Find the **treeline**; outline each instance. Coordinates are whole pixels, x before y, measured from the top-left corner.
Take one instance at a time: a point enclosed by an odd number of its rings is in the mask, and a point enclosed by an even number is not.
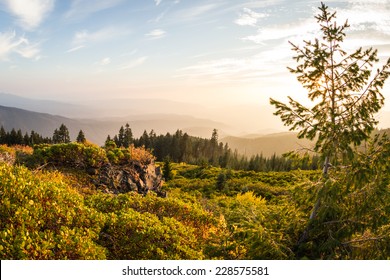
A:
[[[174,134],[169,133],[158,135],[152,129],[148,134],[146,130],[139,138],[134,138],[129,123],[124,126],[121,126],[118,132],[114,137],[108,136],[105,142],[105,146],[128,147],[133,144],[136,147],[144,147],[152,152],[158,161],[184,162],[190,164],[205,166],[209,165],[238,170],[252,170],[257,172],[264,171],[287,171],[299,169],[304,170],[315,170],[321,168],[321,163],[319,157],[307,154],[303,155],[298,155],[294,154],[287,156],[280,156],[275,154],[270,157],[265,157],[261,154],[249,158],[231,150],[228,145],[218,141],[218,131],[214,129],[209,139],[191,136],[178,129]],[[7,133],[3,127],[0,128],[0,144],[33,146],[39,144],[48,144],[67,143],[71,142],[68,129],[63,123],[59,128],[54,131],[52,137],[45,137],[33,131],[23,134],[21,130],[17,130],[13,129]],[[83,144],[86,140],[84,132],[80,130],[75,141]]]
[[[0,128],[0,144],[5,144],[10,146],[15,145],[21,145],[32,146],[36,144],[51,143],[52,143],[52,138],[48,137],[44,137],[34,131],[32,131],[28,133],[23,134],[21,130],[17,130],[13,129],[10,131],[5,131],[4,127],[2,125]]]
[[[209,139],[191,136],[178,129],[174,134],[169,133],[158,135],[152,129],[148,134],[146,129],[139,138],[134,138],[130,126],[127,124],[119,129],[119,133],[113,137],[108,136],[105,145],[113,145],[126,147],[133,145],[136,147],[144,147],[152,152],[158,161],[165,161],[167,158],[174,162],[182,162],[199,165],[209,165],[238,170],[269,171],[287,171],[299,169],[306,170],[315,170],[321,168],[321,161],[318,156],[306,154],[303,155],[291,154],[284,156],[279,156],[275,154],[270,157],[264,157],[262,154],[253,156],[249,158],[231,150],[228,145],[218,141],[218,131],[214,129]]]
[[[20,145],[33,146],[39,144],[49,144],[70,143],[71,141],[68,128],[62,123],[59,128],[54,130],[52,137],[44,137],[38,133],[34,131],[27,133],[23,134],[21,129],[15,130],[14,128],[10,131],[6,131],[2,125],[0,128],[0,144],[3,144],[11,146],[14,145]],[[82,143],[86,141],[84,131],[80,130],[76,139],[76,142]]]

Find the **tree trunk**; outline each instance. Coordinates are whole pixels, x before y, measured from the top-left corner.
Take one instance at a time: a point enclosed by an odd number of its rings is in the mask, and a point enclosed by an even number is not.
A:
[[[311,224],[313,220],[316,216],[321,203],[321,197],[318,195],[316,202],[313,207],[312,211],[310,215],[308,224],[307,225],[298,242],[298,246],[299,245],[303,243],[307,240],[309,236],[309,232],[311,229]],[[327,178],[328,176],[328,172],[330,165],[331,167],[329,157],[328,155],[325,159],[323,170],[323,178]],[[324,188],[324,186],[321,187]],[[325,185],[325,180],[324,183]]]

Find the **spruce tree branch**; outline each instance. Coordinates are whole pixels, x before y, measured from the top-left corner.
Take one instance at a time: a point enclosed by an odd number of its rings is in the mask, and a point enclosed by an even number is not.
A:
[[[350,241],[340,243],[345,246],[348,245],[356,243],[362,243],[370,241],[379,241],[386,238],[385,236],[381,236],[377,237],[370,237],[359,239],[352,240]]]
[[[373,84],[377,79],[381,74],[382,76],[383,71],[381,71],[377,73],[367,86],[366,88],[360,95],[350,106],[351,107],[355,107],[359,102],[365,98],[366,98],[367,95],[366,95],[371,88]],[[346,113],[349,108],[346,108],[345,110],[340,113],[342,114]]]
[[[305,119],[296,112],[292,110],[291,112],[292,112],[294,117],[297,118],[308,125],[310,127],[314,129],[315,127],[311,122],[306,119]],[[310,112],[309,110],[308,112]]]
[[[349,79],[346,79],[344,83],[337,87],[336,90],[339,90],[343,88],[347,83],[351,81],[351,78],[345,75],[344,77],[345,70],[346,71],[350,68],[351,68],[354,63],[357,63],[355,62],[350,64],[349,64],[347,68],[345,68],[341,74],[337,76],[337,81],[341,80],[341,79],[346,77]],[[359,71],[363,69],[364,66],[368,63],[369,63],[369,60],[367,60],[359,67]],[[358,62],[361,59],[357,59]]]
[[[294,49],[297,53],[301,53],[305,58],[309,59],[309,56],[300,48],[290,41],[288,41],[290,45],[294,46],[293,47],[293,51]]]

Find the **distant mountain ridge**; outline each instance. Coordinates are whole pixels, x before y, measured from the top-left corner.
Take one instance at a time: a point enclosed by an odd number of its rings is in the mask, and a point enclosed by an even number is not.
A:
[[[97,119],[116,118],[130,115],[135,116],[139,115],[166,114],[171,112],[178,115],[188,115],[195,116],[197,112],[204,108],[198,105],[161,99],[120,99],[98,100],[94,100],[71,102],[66,102],[51,100],[27,98],[11,94],[0,93],[0,105],[18,108],[30,111],[59,115],[71,118],[88,118]]]
[[[210,138],[214,128],[221,130],[228,129],[227,125],[205,119],[200,119],[188,116],[180,115],[155,114],[153,115],[141,115],[124,117],[107,120],[79,119],[74,119],[61,116],[35,112],[17,108],[2,106],[0,104],[0,126],[3,126],[5,130],[17,129],[21,129],[23,133],[33,130],[38,133],[46,137],[51,137],[55,129],[59,127],[63,122],[68,128],[70,133],[71,139],[75,139],[79,130],[83,130],[87,139],[102,146],[108,134],[112,136],[118,133],[120,127],[128,122],[134,134],[137,138],[142,134],[145,129],[148,133],[152,129],[158,134],[174,133],[178,129],[184,130],[182,132],[190,131],[193,136]]]
[[[305,139],[297,139],[297,133],[291,132],[285,132],[283,133],[276,133],[253,138],[247,138],[230,136],[222,138],[221,141],[228,144],[232,150],[237,150],[241,154],[245,155],[249,157],[258,154],[263,154],[263,156],[268,157],[272,156],[273,154],[280,155],[287,152],[292,151],[304,151],[313,147],[313,142],[309,140]]]
[[[178,128],[192,136],[206,138],[210,138],[213,129],[217,127],[220,137],[219,141],[227,143],[232,150],[237,150],[238,153],[250,157],[257,154],[262,154],[266,157],[270,157],[274,154],[279,155],[291,151],[304,151],[313,147],[313,142],[306,139],[297,139],[297,133],[291,132],[276,133],[258,136],[259,135],[247,135],[246,137],[226,136],[225,128],[227,131],[230,127],[225,124],[203,119],[180,115],[157,114],[147,115],[140,115],[117,118],[113,118],[106,120],[80,119],[74,119],[56,115],[34,112],[17,108],[2,106],[0,104],[0,124],[9,132],[12,128],[21,129],[23,133],[33,130],[38,133],[46,137],[52,137],[54,130],[59,128],[62,123],[68,127],[71,136],[71,140],[75,140],[80,129],[84,131],[87,139],[102,146],[108,134],[112,136],[117,134],[120,127],[128,122],[132,130],[135,137],[139,137],[145,129],[148,133],[153,129],[156,134],[174,133]]]
[[[78,122],[74,120],[65,117],[43,113],[34,112],[25,110],[20,108],[8,107],[0,105],[0,125],[4,127],[5,130],[10,130],[13,128],[20,129],[24,132],[29,132],[33,130],[45,136],[49,136],[49,133],[53,133],[54,129],[58,127],[62,122],[70,126],[74,126],[78,124]]]
[[[278,117],[272,115],[274,109],[270,106],[262,106],[254,104],[236,104],[233,106],[223,106],[219,104],[208,104],[202,105],[163,99],[153,99],[131,98],[99,100],[75,100],[65,102],[52,100],[37,99],[10,94],[0,93],[0,105],[18,108],[30,111],[62,116],[74,119],[87,119],[111,121],[130,117],[131,119],[135,119],[139,116],[150,115],[181,115],[190,116],[200,119],[206,119],[219,123],[228,124],[229,127],[225,129],[218,127],[220,134],[231,135],[241,135],[245,134],[283,131],[285,130]],[[184,126],[193,130],[194,125],[189,124]]]
[[[82,106],[69,103],[50,100],[38,99],[27,98],[15,95],[3,93],[0,93],[0,105],[8,107],[12,107],[35,112],[40,112],[55,115],[59,115],[68,117],[75,116],[82,116],[86,109]]]
[[[148,133],[152,129],[158,134],[174,133],[178,128],[190,135],[209,139],[214,128],[218,130],[220,141],[228,143],[232,149],[248,156],[261,153],[265,156],[270,156],[275,153],[279,155],[288,151],[313,147],[309,140],[297,139],[295,133],[279,134],[275,133],[288,129],[281,125],[280,119],[272,114],[274,109],[270,106],[263,106],[238,104],[234,106],[209,108],[199,105],[160,99],[128,99],[80,101],[76,104],[51,100],[42,100],[23,97],[10,94],[0,93],[0,124],[7,130],[14,128],[27,132],[33,130],[46,137],[51,137],[54,130],[64,123],[70,131],[71,139],[75,139],[78,132],[81,128],[89,140],[100,145],[103,144],[108,134],[112,136],[118,133],[119,128],[128,122],[135,137],[139,137],[145,129]],[[380,128],[390,127],[390,112],[380,111],[377,116]]]
[[[157,98],[155,99],[131,98],[96,100],[81,100],[62,101],[38,99],[10,94],[0,93],[0,105],[18,108],[30,111],[62,116],[74,119],[88,119],[106,121],[129,119],[134,120],[144,119],[144,115],[165,115],[190,116],[198,119],[202,119],[224,124],[225,128],[217,127],[220,131],[220,135],[232,135],[239,136],[246,135],[245,138],[254,138],[273,133],[286,131],[288,128],[283,125],[279,117],[273,115],[275,108],[268,104],[253,103],[247,104],[222,105],[222,103],[210,104],[196,104]],[[379,121],[379,128],[385,128],[390,127],[390,112],[382,110],[375,116]],[[193,129],[199,125],[194,125],[190,123],[189,125],[180,126],[196,132],[208,137],[208,133],[204,133],[205,129]],[[200,127],[204,127],[203,123]]]

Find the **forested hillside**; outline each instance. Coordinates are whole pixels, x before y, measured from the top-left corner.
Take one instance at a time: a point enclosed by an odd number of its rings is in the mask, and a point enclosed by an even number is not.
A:
[[[276,133],[260,136],[248,138],[229,136],[222,138],[221,141],[228,144],[233,150],[237,150],[238,153],[249,157],[255,156],[261,154],[265,157],[270,157],[274,155],[274,154],[280,156],[284,154],[289,151],[301,151],[302,154],[309,150],[313,147],[313,142],[306,139],[297,139],[297,133],[287,132],[283,133]]]
[[[101,176],[108,164],[115,170],[129,170],[127,166],[136,166],[138,162],[153,163],[153,156],[141,148],[117,148],[113,146],[102,148],[86,143],[38,145],[33,148],[22,146],[0,146],[1,225],[0,232],[0,255],[2,259],[299,259],[303,258],[326,259],[385,259],[389,257],[390,201],[390,189],[384,180],[380,187],[368,184],[364,191],[354,189],[350,183],[337,186],[347,195],[339,197],[336,203],[329,203],[327,213],[333,222],[315,226],[318,241],[298,247],[298,240],[305,227],[307,217],[317,190],[316,185],[321,176],[319,171],[262,172],[238,171],[205,165],[201,166],[170,162],[160,163],[167,180],[160,191],[138,192],[129,190],[123,193],[114,190],[115,180],[111,183]],[[359,169],[370,163],[356,162],[351,181],[367,175]],[[382,173],[383,179],[388,178],[388,163]],[[324,238],[329,230],[333,233],[328,238]]]
[[[157,135],[153,129],[148,133],[144,129],[144,133],[138,138],[133,137],[133,132],[128,122],[125,126],[121,126],[117,134],[112,137],[108,134],[104,147],[112,146],[128,148],[132,145],[136,147],[142,147],[152,152],[158,161],[163,161],[167,159],[174,162],[183,162],[192,164],[217,166],[239,170],[268,171],[286,171],[299,169],[308,170],[315,170],[320,168],[320,158],[313,154],[309,154],[305,149],[289,150],[285,147],[286,154],[280,155],[275,152],[267,157],[262,154],[256,154],[249,157],[240,153],[235,149],[231,149],[227,143],[223,143],[219,141],[218,131],[214,129],[211,134],[211,138],[203,138],[191,136],[178,129],[174,134],[169,133]],[[13,145],[24,145],[33,146],[37,144],[66,143],[71,142],[71,138],[68,128],[62,123],[60,127],[55,129],[51,137],[45,137],[34,131],[23,134],[21,129],[13,129],[7,132],[1,125],[0,130],[0,144]],[[75,140],[80,143],[86,142],[88,137],[83,130],[80,130]]]
[[[109,134],[114,134],[121,125],[126,122],[130,124],[135,135],[140,136],[146,128],[149,131],[153,129],[158,133],[164,133],[168,132],[173,133],[179,128],[186,131],[191,131],[193,135],[204,137],[209,134],[212,129],[216,127],[220,129],[230,129],[226,124],[208,119],[194,117],[187,115],[175,113],[148,113],[135,115],[133,111],[129,111],[133,115],[125,115],[118,117],[105,118],[88,116],[82,119],[78,118],[70,118],[55,114],[50,114],[31,111],[13,107],[2,106],[2,101],[0,98],[0,126],[3,126],[5,130],[9,131],[13,129],[21,130],[23,135],[30,132],[32,130],[38,133],[44,137],[50,137],[53,130],[62,124],[66,125],[72,138],[75,138],[80,129],[84,131],[88,136],[89,140],[100,145],[104,143],[105,137]],[[68,110],[71,110],[71,105]]]

